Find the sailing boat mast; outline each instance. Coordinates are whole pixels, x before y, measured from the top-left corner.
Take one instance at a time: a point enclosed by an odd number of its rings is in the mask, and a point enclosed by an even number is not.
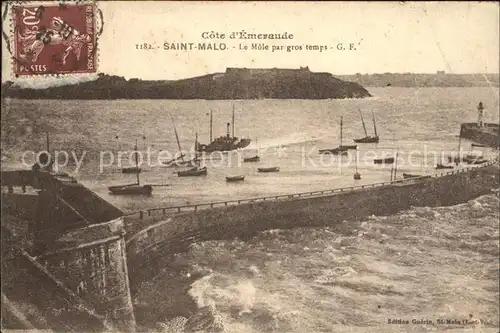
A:
[[[138,150],[137,143],[137,139],[136,138],[135,147],[134,145],[135,157],[136,169],[137,185],[141,184],[140,183],[139,176],[138,157],[138,153],[137,148]]]
[[[213,111],[214,110],[210,109],[210,141],[208,142],[212,142],[213,136],[212,132],[213,124],[213,120],[212,115]]]
[[[198,134],[196,131],[195,136],[194,153],[195,157],[194,160],[197,161],[198,161]]]
[[[343,116],[341,116],[340,123],[340,147],[342,147],[343,139]]]
[[[355,173],[358,174],[358,151],[356,147],[355,162]]]
[[[459,135],[458,147],[457,158],[455,162],[456,164],[457,165],[458,165],[460,161],[461,163],[461,136]]]
[[[375,118],[374,116],[373,109],[372,111],[372,116],[373,120],[374,132],[375,137],[378,137],[377,131]]]
[[[184,154],[183,156],[182,151],[178,135],[175,124],[173,117],[171,118],[173,123],[174,129],[174,131],[178,147],[179,151],[181,155],[180,154],[180,158],[184,161]]]
[[[235,136],[234,132],[235,126],[234,121],[235,123],[235,110],[234,105],[233,103],[232,114],[232,135],[233,139]]]
[[[49,154],[50,154],[50,145],[49,132],[46,132],[46,149]]]
[[[365,135],[366,138],[368,136],[366,127],[362,113],[360,109],[358,109],[360,114],[363,127]]]
[[[398,156],[398,150],[396,153],[395,159],[394,174],[393,180],[395,181],[396,179],[397,168]]]

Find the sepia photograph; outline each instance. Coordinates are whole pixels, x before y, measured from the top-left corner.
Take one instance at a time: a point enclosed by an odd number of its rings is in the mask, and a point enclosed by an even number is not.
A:
[[[3,1],[2,8],[1,171],[1,331],[6,332],[242,333],[358,333],[437,332],[499,333],[500,327],[500,93],[500,6],[498,2],[242,1]]]

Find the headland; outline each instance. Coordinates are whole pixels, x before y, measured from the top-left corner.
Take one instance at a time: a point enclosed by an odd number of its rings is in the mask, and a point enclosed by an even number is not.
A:
[[[276,68],[264,69],[229,68],[223,73],[214,73],[196,77],[178,80],[157,80],[153,81],[134,78],[128,80],[123,77],[100,74],[96,80],[76,84],[37,89],[15,87],[11,82],[7,82],[2,85],[2,93],[4,97],[31,99],[104,99],[108,100],[119,99],[195,99],[218,100],[245,99],[338,99],[371,97],[370,93],[358,83],[343,81],[327,73],[311,72],[308,67],[302,67],[298,69],[280,69]]]

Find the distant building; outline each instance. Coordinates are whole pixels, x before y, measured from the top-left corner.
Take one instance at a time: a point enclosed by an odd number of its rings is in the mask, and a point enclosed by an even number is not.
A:
[[[445,73],[445,71],[437,71],[437,75],[444,75]]]
[[[308,66],[301,67],[299,69],[277,68],[226,68],[226,74],[252,75],[267,74],[283,74],[306,73],[310,72]]]

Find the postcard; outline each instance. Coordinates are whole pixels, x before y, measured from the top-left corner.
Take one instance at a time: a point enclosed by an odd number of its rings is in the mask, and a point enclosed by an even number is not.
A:
[[[303,333],[333,332],[499,332],[498,248],[500,195],[499,150],[499,4],[495,2],[444,2],[112,1],[11,1],[2,3],[1,185],[2,189],[2,331],[152,332]]]

